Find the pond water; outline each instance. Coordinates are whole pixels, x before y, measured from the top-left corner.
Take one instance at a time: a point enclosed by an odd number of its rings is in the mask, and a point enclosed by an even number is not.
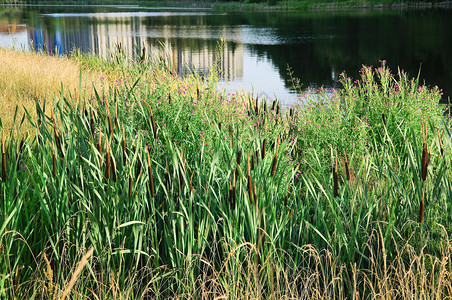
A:
[[[154,52],[163,47],[179,75],[194,71],[206,74],[216,60],[220,62],[220,85],[232,91],[244,89],[269,98],[276,97],[286,104],[295,102],[298,94],[292,88],[288,67],[291,67],[292,77],[299,78],[303,88],[312,87],[339,88],[339,75],[343,72],[356,79],[362,65],[380,66],[379,60],[386,60],[390,68],[396,72],[398,67],[408,72],[410,76],[417,76],[421,67],[421,79],[428,85],[436,85],[444,90],[446,98],[452,91],[452,9],[445,8],[427,9],[363,10],[308,12],[240,12],[227,13],[195,9],[147,8],[130,6],[0,6],[0,46],[31,50],[45,50],[52,53],[69,54],[74,47],[108,58],[112,49],[119,43],[126,49],[129,56],[133,59],[141,47]],[[218,45],[221,38],[225,42],[220,52]]]

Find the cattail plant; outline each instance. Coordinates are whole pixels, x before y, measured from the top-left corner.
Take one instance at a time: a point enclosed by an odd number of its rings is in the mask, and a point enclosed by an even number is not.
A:
[[[217,111],[216,113],[218,117],[218,128],[221,132],[221,120],[220,115]]]
[[[382,121],[384,125],[385,127],[386,125],[386,120],[385,115],[386,114],[382,113]]]
[[[265,156],[267,141],[266,137],[263,142],[262,152],[261,155],[261,159],[263,160]]]
[[[104,99],[107,115],[108,123],[110,135],[113,139],[113,126],[111,118],[109,106],[108,100],[104,95]]]
[[[172,98],[171,99],[171,94],[172,93],[168,92],[168,103],[171,104]]]
[[[145,101],[143,99],[143,101],[148,107],[150,111],[150,114],[152,127],[154,139],[157,140],[157,130],[155,120],[151,106]]]
[[[108,146],[106,148],[106,161],[105,159],[106,164],[105,173],[105,177],[107,180],[107,182],[110,178],[111,174],[111,167],[110,152]]]
[[[233,133],[232,125],[230,124],[229,124],[229,130],[231,142],[231,148],[235,147],[234,146],[234,142]]]
[[[280,139],[279,135],[278,135],[276,147],[276,152],[272,162],[271,171],[271,177],[274,177],[275,175],[277,163],[278,158],[278,154]]]
[[[112,179],[115,183],[117,179],[116,174],[116,165],[114,160],[111,154],[112,152],[112,150],[108,142],[108,139],[106,139],[107,155],[108,158],[109,156],[109,162],[111,169],[111,171]]]
[[[443,159],[444,159],[444,149],[442,144],[442,140],[443,132],[440,136],[439,129],[437,132],[439,144],[440,149],[440,153]]]
[[[117,129],[118,131],[119,129],[118,113],[118,102],[115,102],[115,125]],[[116,94],[116,91],[115,92]]]
[[[344,159],[345,173],[347,181],[350,181],[350,174],[349,167],[349,163],[345,150],[344,153]]]

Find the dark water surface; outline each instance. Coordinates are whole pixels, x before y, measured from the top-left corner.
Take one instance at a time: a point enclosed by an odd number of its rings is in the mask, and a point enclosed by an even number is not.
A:
[[[296,92],[290,89],[291,85],[287,67],[291,67],[294,77],[299,78],[304,88],[323,86],[327,88],[341,87],[337,82],[340,73],[344,71],[350,76],[357,78],[362,65],[378,66],[380,60],[386,60],[392,70],[397,71],[398,67],[407,71],[410,76],[417,76],[421,64],[421,79],[429,85],[436,85],[445,90],[445,98],[452,93],[452,9],[437,9],[361,10],[326,12],[248,12],[220,13],[206,10],[156,9],[127,6],[0,6],[0,46],[49,51],[53,53],[68,54],[74,47],[106,57],[110,57],[110,52],[119,41],[133,59],[134,51],[143,46],[155,53],[163,46],[180,74],[188,73],[192,68],[203,74],[207,72],[218,56],[221,66],[221,84],[231,90],[244,89],[269,97],[277,97],[286,103],[296,102]],[[222,52],[217,51],[220,38],[225,40]]]

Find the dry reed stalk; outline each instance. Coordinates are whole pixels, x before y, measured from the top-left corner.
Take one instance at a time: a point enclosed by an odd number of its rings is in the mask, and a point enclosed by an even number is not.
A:
[[[424,191],[423,189],[420,203],[419,216],[419,223],[423,223],[424,219],[424,214],[425,210],[424,203]]]
[[[265,156],[267,141],[266,137],[263,142],[262,152],[261,155],[261,159],[263,160]]]
[[[247,168],[248,186],[248,194],[250,202],[253,202],[253,189],[251,177],[250,162],[250,158],[248,153],[247,156]]]
[[[102,164],[102,143],[101,145],[102,136],[101,127],[99,127],[98,138],[97,149],[99,153],[99,166],[103,165]]]
[[[44,274],[47,280],[47,283],[50,296],[51,295],[55,294],[54,293],[53,276],[54,278],[52,267],[50,262],[47,257],[46,253],[44,251],[43,256],[46,265],[46,269],[44,270]]]
[[[337,164],[337,158],[333,158],[333,193],[334,197],[338,197],[339,196],[338,191],[338,181]]]
[[[127,158],[128,152],[126,143],[125,138],[125,132],[123,127],[122,134],[122,142],[123,158],[123,165],[124,167],[127,163]]]
[[[147,158],[148,164],[149,182],[149,188],[152,199],[153,198],[155,197],[155,191],[153,179],[153,172],[151,164],[150,156],[148,148],[146,146]]]
[[[56,159],[54,143],[52,141],[52,156],[53,167],[52,169],[53,175],[56,179],[57,174]]]
[[[90,248],[87,253],[83,256],[78,265],[77,268],[72,275],[71,278],[62,295],[61,300],[65,300],[68,295],[76,282],[79,275],[85,266],[88,262],[88,260],[94,252],[94,248]]]
[[[280,139],[279,135],[278,135],[276,148],[276,152],[272,162],[271,171],[271,177],[273,177],[275,176],[276,168],[277,164],[279,147]]]
[[[349,162],[347,158],[346,152],[344,150],[344,161],[346,177],[347,181],[350,181],[349,163]]]
[[[5,142],[5,138],[4,131],[2,131],[2,140],[1,145],[2,163],[2,181],[5,182],[6,180],[7,175],[6,158]]]
[[[429,163],[429,157],[430,155],[427,146],[426,142],[427,138],[427,125],[425,121],[422,125],[423,141],[422,161],[421,162],[421,171],[422,181],[426,182],[425,181],[426,179],[428,174],[427,170]]]

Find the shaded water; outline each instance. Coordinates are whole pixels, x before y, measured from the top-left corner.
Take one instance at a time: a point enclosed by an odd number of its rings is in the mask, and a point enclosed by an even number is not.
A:
[[[296,102],[296,93],[291,87],[288,66],[293,70],[293,76],[300,79],[303,87],[320,87],[333,88],[341,86],[337,82],[340,73],[345,71],[347,75],[357,78],[362,64],[378,66],[384,58],[395,72],[399,66],[416,77],[421,66],[421,79],[429,85],[436,85],[443,89],[447,97],[452,91],[452,9],[392,10],[362,10],[327,12],[249,12],[221,13],[205,10],[156,9],[127,6],[25,6],[0,6],[0,46],[49,51],[60,54],[69,54],[74,47],[109,58],[111,49],[120,42],[133,59],[135,51],[144,46],[154,52],[164,46],[179,74],[184,74],[193,69],[205,75],[218,57],[221,68],[221,84],[231,90],[244,89],[258,93],[263,97],[277,97],[286,103]],[[221,53],[217,52],[219,39],[224,39],[225,43]]]

